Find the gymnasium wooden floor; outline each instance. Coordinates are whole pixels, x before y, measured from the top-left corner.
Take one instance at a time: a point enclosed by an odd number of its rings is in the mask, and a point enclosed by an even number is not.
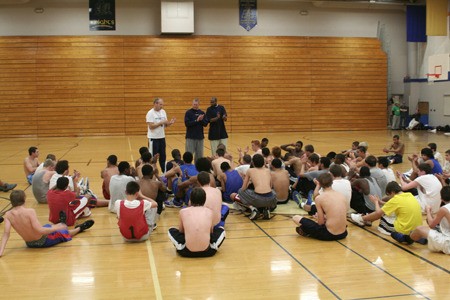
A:
[[[95,224],[93,228],[77,236],[70,242],[46,249],[28,249],[16,233],[12,232],[4,256],[0,258],[0,299],[48,298],[63,299],[383,299],[450,299],[450,257],[443,254],[430,253],[426,247],[418,244],[407,246],[399,245],[388,236],[381,235],[376,229],[376,224],[369,228],[360,228],[348,222],[348,238],[335,242],[322,242],[298,236],[295,231],[295,226],[287,215],[275,215],[270,221],[258,220],[254,222],[241,215],[231,213],[226,222],[227,237],[219,252],[213,258],[189,259],[178,257],[167,236],[167,228],[178,225],[178,209],[166,208],[156,230],[146,243],[125,244],[118,231],[116,217],[105,208],[95,208],[92,214]],[[94,192],[101,196],[101,180],[99,175],[108,155],[115,154],[122,160],[133,162],[138,158],[138,148],[148,143],[144,136],[79,137],[69,138],[3,138],[0,142],[0,179],[18,184],[17,189],[25,189],[27,196],[27,206],[35,208],[41,223],[48,222],[48,209],[46,205],[37,204],[25,179],[22,164],[29,146],[39,146],[41,162],[49,152],[61,159],[69,160],[71,170],[76,169],[89,178]],[[269,147],[301,140],[306,144],[313,144],[320,154],[348,149],[354,140],[368,141],[370,154],[382,155],[381,149],[391,141],[393,133],[398,133],[406,145],[406,154],[419,151],[430,142],[436,142],[442,155],[450,146],[450,138],[440,133],[394,131],[386,131],[267,134],[233,134],[229,139],[229,150],[236,154],[236,146],[246,146],[253,139],[270,138]],[[167,138],[170,151],[174,146],[184,150],[184,135],[172,135]],[[7,206],[8,193],[0,192],[0,208]],[[410,166],[406,162],[395,167],[400,170],[407,170]],[[5,225],[0,224],[0,233]]]

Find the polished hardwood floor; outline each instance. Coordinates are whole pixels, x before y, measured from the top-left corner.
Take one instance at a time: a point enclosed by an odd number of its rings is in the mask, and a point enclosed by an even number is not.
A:
[[[178,257],[167,235],[167,229],[178,224],[178,209],[168,207],[164,210],[157,229],[145,243],[131,244],[124,243],[118,230],[116,217],[105,208],[94,208],[92,216],[96,223],[93,228],[77,236],[70,242],[45,249],[29,249],[13,230],[4,255],[0,260],[0,298],[7,299],[204,299],[450,299],[450,259],[447,255],[429,252],[426,246],[416,244],[405,246],[378,232],[376,226],[361,228],[348,222],[348,238],[335,242],[322,242],[298,236],[289,215],[277,214],[270,220],[251,221],[242,215],[231,213],[226,222],[226,239],[218,253],[212,258],[190,259]],[[133,162],[138,158],[138,148],[147,144],[146,136],[81,137],[65,138],[5,138],[0,141],[0,180],[18,183],[17,189],[26,190],[27,206],[35,208],[41,223],[48,222],[48,207],[35,201],[23,172],[22,162],[29,146],[39,146],[41,162],[48,153],[56,154],[57,159],[69,159],[71,170],[76,169],[89,178],[94,192],[101,196],[101,184],[100,171],[104,168],[107,155],[115,154],[122,160]],[[320,154],[348,149],[354,140],[368,142],[370,154],[382,155],[382,148],[391,142],[393,134],[399,134],[406,145],[406,154],[416,153],[430,142],[436,142],[442,155],[450,146],[450,137],[439,133],[435,134],[424,131],[349,131],[345,132],[230,134],[228,149],[236,156],[236,147],[249,145],[252,139],[270,138],[269,147],[301,140],[306,144],[312,144]],[[173,147],[184,149],[184,135],[168,135],[168,155]],[[0,192],[0,208],[8,208],[8,193]],[[409,170],[408,161],[394,167],[399,170]],[[204,147],[209,147],[207,140]]]

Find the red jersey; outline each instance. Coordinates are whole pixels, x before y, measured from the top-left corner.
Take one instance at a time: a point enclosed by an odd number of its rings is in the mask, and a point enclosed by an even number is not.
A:
[[[142,200],[137,208],[127,208],[125,205],[125,201],[121,201],[120,206],[119,219],[118,223],[121,234],[127,239],[139,239],[143,236],[148,233],[149,229],[145,218],[144,211],[144,203]]]
[[[69,203],[76,199],[76,194],[68,189],[63,191],[59,190],[49,190],[47,194],[47,198],[49,210],[49,221],[55,224],[59,223],[59,217],[60,211],[64,211],[67,217],[66,222],[67,226],[71,226],[75,224],[75,215],[72,209],[69,209]]]

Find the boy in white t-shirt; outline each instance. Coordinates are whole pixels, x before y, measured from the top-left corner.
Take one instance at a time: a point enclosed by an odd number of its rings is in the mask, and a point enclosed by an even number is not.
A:
[[[440,208],[435,216],[433,218],[431,207],[429,206],[426,207],[427,219],[428,226],[420,226],[415,229],[410,235],[410,236],[414,241],[418,241],[422,239],[428,239],[428,247],[430,251],[437,252],[442,252],[446,254],[450,254],[450,186],[446,186],[441,189],[440,195],[445,205]],[[436,227],[439,223],[440,231],[436,230]]]

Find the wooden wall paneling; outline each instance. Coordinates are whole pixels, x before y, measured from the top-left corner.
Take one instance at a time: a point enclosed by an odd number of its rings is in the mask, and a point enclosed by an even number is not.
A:
[[[167,131],[171,133],[185,134],[184,119],[185,111],[191,107],[192,99],[200,98],[200,106],[204,111],[209,105],[209,98],[214,95],[229,95],[229,82],[228,53],[226,48],[218,46],[218,42],[211,44],[211,39],[198,37],[175,37],[171,38],[163,37],[164,38],[146,40],[146,43],[139,44],[135,41],[126,45],[133,45],[125,48],[125,70],[127,78],[133,78],[126,89],[130,92],[127,96],[127,131],[134,134],[145,132],[145,114],[153,105],[153,98],[158,97],[165,99],[165,107],[169,118],[175,117],[178,121]],[[222,44],[226,43],[222,40]]]
[[[312,64],[318,67],[312,71],[312,105],[316,113],[312,131],[337,130],[360,130],[369,128],[376,129],[384,129],[386,124],[385,101],[387,92],[386,87],[386,57],[377,40],[345,38],[341,39],[315,38],[317,48],[313,50],[315,54]],[[346,48],[342,47],[344,40]]]
[[[231,59],[231,83],[232,109],[235,115],[232,126],[234,132],[260,132],[262,127],[267,132],[310,130],[311,123],[310,102],[310,71],[309,54],[305,47],[307,40],[302,38],[296,39],[289,37],[266,38],[248,37],[242,38],[236,37],[231,39],[230,45]]]
[[[182,135],[185,131],[184,114],[196,96],[201,100],[201,108],[206,110],[211,96],[216,96],[227,109],[229,117],[227,127],[230,132],[285,131],[306,131],[384,128],[385,121],[386,75],[386,58],[377,39],[368,38],[276,37],[171,36],[84,36],[78,37],[51,36],[47,37],[0,37],[0,102],[8,112],[2,121],[3,135],[23,135],[56,136],[146,134],[145,114],[152,106],[153,97],[164,97],[168,116],[179,120],[168,132]],[[370,115],[360,120],[353,115],[368,111]]]
[[[53,136],[104,135],[124,135],[122,62],[123,56],[122,39],[115,37],[110,38],[102,37],[42,37],[39,41],[39,46],[37,54],[37,67],[38,71],[37,82],[37,88],[39,103],[39,136]]]
[[[37,105],[35,101],[36,79],[35,59],[36,45],[36,38],[30,37],[0,37],[0,106],[2,109],[2,118],[0,118],[1,136],[33,136],[37,134],[37,120],[36,111]]]

